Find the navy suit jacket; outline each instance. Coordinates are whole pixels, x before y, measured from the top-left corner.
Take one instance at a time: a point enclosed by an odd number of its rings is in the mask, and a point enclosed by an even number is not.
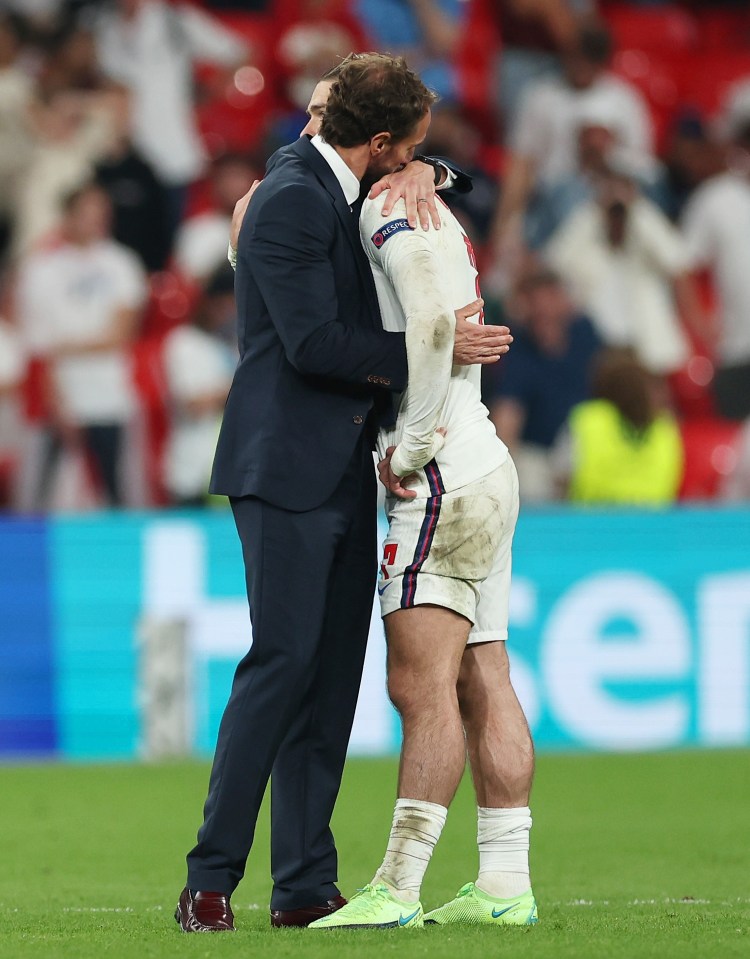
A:
[[[320,506],[334,491],[345,470],[379,392],[405,389],[407,374],[405,337],[383,331],[373,278],[360,241],[357,212],[352,212],[328,163],[305,136],[282,153],[253,196],[240,232],[235,286],[237,302],[240,361],[228,396],[209,489],[215,493],[237,496],[252,495],[289,510],[304,511]]]

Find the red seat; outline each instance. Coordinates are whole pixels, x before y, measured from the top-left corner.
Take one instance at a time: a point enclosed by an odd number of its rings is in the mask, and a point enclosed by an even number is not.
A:
[[[146,484],[149,503],[162,506],[168,502],[162,479],[162,463],[169,427],[169,418],[166,399],[167,393],[163,357],[164,333],[141,338],[134,345],[132,353],[132,374],[142,413],[144,426]]]
[[[682,422],[681,429],[685,453],[685,469],[679,497],[683,500],[706,499],[714,497],[722,479],[731,473],[736,463],[736,446],[741,424],[712,417]]]
[[[613,34],[616,48],[636,48],[648,51],[687,51],[696,49],[699,44],[699,33],[696,21],[690,13],[678,7],[640,8],[627,4],[618,4],[606,7],[605,16]]]

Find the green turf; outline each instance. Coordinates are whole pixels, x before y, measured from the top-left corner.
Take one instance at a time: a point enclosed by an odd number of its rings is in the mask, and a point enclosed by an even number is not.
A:
[[[236,935],[184,936],[171,916],[183,878],[183,857],[195,830],[208,772],[204,765],[0,767],[0,821],[2,832],[0,883],[0,958],[32,956],[67,959],[231,956],[253,957],[428,957],[434,959],[512,955],[513,959],[641,959],[720,959],[750,956],[750,820],[748,816],[749,752],[718,752],[636,756],[541,756],[535,789],[532,867],[541,923],[535,928],[426,929],[325,933],[269,929],[267,913],[269,890],[267,811],[263,813],[247,876],[233,898],[239,931]],[[354,761],[349,764],[335,822],[341,860],[341,887],[346,894],[369,879],[382,855],[394,797],[394,761]],[[475,817],[470,789],[465,781],[455,803],[422,891],[426,909],[452,897],[460,885],[476,876]]]

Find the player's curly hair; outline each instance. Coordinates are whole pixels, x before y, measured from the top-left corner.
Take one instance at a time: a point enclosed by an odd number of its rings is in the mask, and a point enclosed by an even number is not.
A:
[[[378,133],[388,132],[396,143],[406,138],[437,99],[437,95],[426,87],[418,76],[409,69],[404,59],[384,54],[351,54],[331,71],[329,77],[334,79],[326,106],[320,132],[323,139],[331,145],[346,148],[360,145],[367,142]]]

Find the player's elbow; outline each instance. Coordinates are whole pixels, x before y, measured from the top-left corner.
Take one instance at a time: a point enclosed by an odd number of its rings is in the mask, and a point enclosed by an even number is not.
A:
[[[418,346],[430,353],[442,354],[452,351],[455,332],[455,315],[445,312],[441,312],[436,315],[432,312],[409,316],[407,323],[407,350],[412,346]]]
[[[330,350],[326,346],[327,339],[324,328],[319,328],[299,342],[292,344],[286,351],[288,360],[297,372],[303,375],[325,375],[330,365]]]

